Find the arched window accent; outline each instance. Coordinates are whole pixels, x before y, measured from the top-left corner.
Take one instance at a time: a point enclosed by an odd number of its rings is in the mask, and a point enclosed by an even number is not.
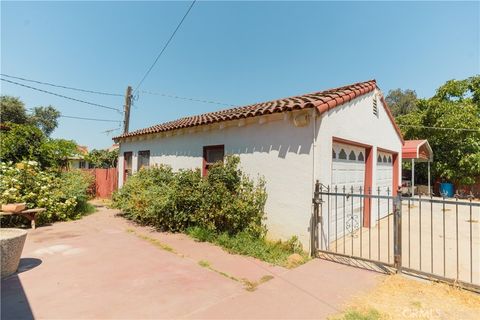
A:
[[[382,158],[381,155],[378,155],[377,160],[378,163],[381,163],[382,162]]]
[[[351,160],[355,161],[356,160],[356,156],[354,151],[352,149],[349,155],[348,159]]]
[[[342,148],[339,153],[339,159],[347,160],[345,159],[347,159],[347,155],[344,149]]]
[[[387,158],[384,154],[383,158],[383,162],[386,163],[387,163]]]
[[[336,159],[337,155],[336,157],[336,153],[334,149],[332,149],[332,158],[335,159]]]
[[[392,159],[390,155],[388,158],[388,163],[391,163],[392,161]]]
[[[360,152],[357,158],[358,161],[364,161],[364,157],[363,152]]]

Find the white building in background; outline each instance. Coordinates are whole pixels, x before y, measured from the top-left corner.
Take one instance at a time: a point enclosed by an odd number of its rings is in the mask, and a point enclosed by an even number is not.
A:
[[[269,237],[284,239],[297,235],[307,249],[310,244],[309,224],[312,211],[312,199],[314,184],[317,179],[323,184],[339,188],[372,189],[376,190],[380,187],[383,192],[395,193],[400,184],[401,156],[403,140],[375,79],[338,88],[184,118],[132,132],[113,138],[120,145],[119,160],[119,186],[141,167],[156,164],[168,164],[175,170],[186,168],[202,168],[203,175],[208,173],[208,164],[222,159],[227,153],[240,156],[242,169],[252,177],[264,176],[268,197],[266,208]],[[374,204],[361,205],[355,202],[355,209],[359,215],[362,207],[362,222],[375,221],[377,211],[368,209]]]

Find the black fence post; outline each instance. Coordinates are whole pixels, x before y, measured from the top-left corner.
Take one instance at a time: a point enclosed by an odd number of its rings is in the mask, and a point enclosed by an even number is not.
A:
[[[310,253],[313,258],[317,255],[319,235],[318,226],[319,221],[321,221],[320,213],[320,205],[322,201],[320,197],[320,184],[318,180],[316,180],[313,198],[312,200],[313,206],[313,214],[311,220],[311,251]]]
[[[393,209],[394,221],[393,219],[394,227],[394,257],[394,265],[397,273],[401,273],[402,265],[402,227],[401,206],[402,204],[401,189],[399,188],[396,195],[393,200]]]

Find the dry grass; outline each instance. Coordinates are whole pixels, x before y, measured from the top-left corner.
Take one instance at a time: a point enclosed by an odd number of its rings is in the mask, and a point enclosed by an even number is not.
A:
[[[348,319],[353,310],[359,314],[367,314],[373,310],[377,310],[379,315],[378,319],[426,319],[430,320],[437,319],[480,319],[480,295],[444,284],[410,279],[399,275],[396,275],[388,277],[372,291],[360,297],[355,298],[348,306],[347,311],[339,317],[342,319]]]

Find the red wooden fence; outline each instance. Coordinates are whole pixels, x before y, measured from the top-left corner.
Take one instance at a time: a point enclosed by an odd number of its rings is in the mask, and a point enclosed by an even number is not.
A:
[[[117,189],[118,183],[118,173],[117,168],[111,168],[105,169],[97,168],[95,169],[82,169],[87,172],[88,172],[94,176],[95,180],[95,196],[101,198],[106,198],[111,197],[112,193]]]

